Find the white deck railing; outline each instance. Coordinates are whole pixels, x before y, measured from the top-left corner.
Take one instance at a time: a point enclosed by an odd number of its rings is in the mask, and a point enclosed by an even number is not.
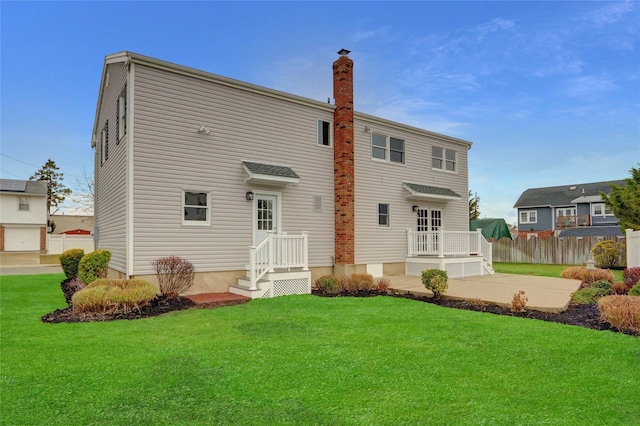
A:
[[[446,256],[455,256],[482,255],[491,265],[492,257],[492,250],[491,243],[488,243],[481,233],[480,229],[473,231],[445,231],[443,228],[436,231],[415,231],[407,229],[408,257],[423,256],[437,256],[442,258]]]
[[[308,236],[307,232],[303,232],[299,235],[275,234],[268,232],[268,236],[262,243],[255,247],[250,247],[250,290],[256,290],[258,281],[268,273],[280,268],[301,268],[305,271],[308,270]]]

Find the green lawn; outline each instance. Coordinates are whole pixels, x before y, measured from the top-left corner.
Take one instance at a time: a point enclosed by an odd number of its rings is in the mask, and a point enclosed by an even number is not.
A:
[[[42,324],[39,316],[65,305],[59,285],[62,275],[0,277],[1,372],[1,420],[5,425],[113,425],[310,424],[337,425],[456,424],[525,425],[546,424],[631,425],[640,422],[639,339],[625,335],[538,321],[444,308],[411,300],[382,297],[364,298],[321,298],[309,295],[252,301],[244,305],[216,309],[189,310],[143,320],[98,323]]]
[[[493,265],[495,271],[501,273],[528,275],[555,277],[561,277],[562,270],[577,265],[561,265],[539,264],[515,263],[497,263],[496,261]],[[623,281],[623,271],[619,270],[612,270],[614,275],[615,281]]]

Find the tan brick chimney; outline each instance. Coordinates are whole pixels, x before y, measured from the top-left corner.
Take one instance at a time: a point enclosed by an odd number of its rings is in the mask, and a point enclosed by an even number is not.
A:
[[[353,97],[353,62],[347,55],[351,52],[343,49],[338,52],[340,56],[333,64],[333,74],[334,96],[336,106],[334,114],[334,190],[335,212],[335,260],[334,275],[349,275],[355,271],[354,242],[355,229],[354,224],[354,120]]]

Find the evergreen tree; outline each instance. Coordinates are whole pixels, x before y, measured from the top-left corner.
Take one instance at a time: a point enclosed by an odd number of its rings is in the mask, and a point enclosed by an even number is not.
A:
[[[470,192],[469,190],[469,220],[475,220],[479,219],[480,215],[479,207],[480,199],[476,192],[475,196],[473,196],[471,190]]]
[[[609,184],[613,190],[608,194],[601,192],[603,200],[617,218],[620,226],[623,231],[626,229],[640,230],[640,168],[632,168],[630,169],[631,177],[626,179],[626,185],[622,186],[613,184]]]
[[[48,218],[51,214],[51,208],[56,207],[62,203],[67,196],[71,194],[71,190],[65,186],[62,182],[64,180],[63,173],[58,172],[59,169],[53,160],[48,159],[46,163],[32,176],[28,179],[34,181],[46,181],[48,187],[47,208]]]

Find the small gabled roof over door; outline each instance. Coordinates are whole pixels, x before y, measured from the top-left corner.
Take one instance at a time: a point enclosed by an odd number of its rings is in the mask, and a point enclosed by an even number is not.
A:
[[[297,184],[300,178],[290,167],[256,162],[242,161],[243,167],[245,174],[245,182],[250,183],[270,185],[280,185]]]
[[[403,187],[408,193],[405,198],[413,200],[422,200],[444,202],[461,199],[462,197],[458,194],[450,189],[441,187],[430,186],[412,183],[403,182]]]

